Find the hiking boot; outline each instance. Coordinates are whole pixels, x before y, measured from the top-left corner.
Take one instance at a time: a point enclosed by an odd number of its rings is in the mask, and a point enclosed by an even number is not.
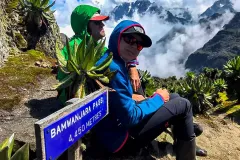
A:
[[[206,157],[207,155],[207,151],[197,146],[196,147],[196,155],[199,156]]]
[[[195,138],[189,141],[179,140],[179,139],[177,140],[176,149],[176,160],[196,160],[196,145]]]

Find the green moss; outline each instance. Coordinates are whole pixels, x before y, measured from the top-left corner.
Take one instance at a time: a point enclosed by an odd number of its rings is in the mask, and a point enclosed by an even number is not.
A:
[[[17,48],[10,48],[9,53],[9,55],[15,55],[19,52]]]
[[[14,32],[15,41],[18,47],[21,48],[26,48],[27,46],[27,42],[23,36],[20,34],[22,33]]]
[[[28,54],[32,56],[37,59],[40,59],[45,57],[45,54],[42,52],[34,50],[28,50],[27,53]]]
[[[2,105],[1,104],[1,108],[7,110],[11,110],[13,106],[14,106],[20,103],[21,99],[21,97],[19,96],[11,96],[13,97],[0,98],[0,101]]]
[[[3,109],[10,110],[14,107],[20,102],[26,91],[31,89],[37,86],[38,85],[37,80],[40,78],[38,77],[43,78],[51,74],[51,69],[47,68],[43,68],[35,66],[35,62],[40,60],[49,61],[49,58],[44,56],[45,55],[41,52],[40,52],[32,50],[29,51],[19,55],[10,57],[3,68],[0,68],[0,96],[1,94],[0,103],[0,108]]]

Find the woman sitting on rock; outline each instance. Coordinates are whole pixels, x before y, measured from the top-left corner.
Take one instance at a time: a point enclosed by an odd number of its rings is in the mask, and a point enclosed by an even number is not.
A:
[[[100,59],[99,63],[101,63],[111,51],[113,54],[113,60],[110,66],[110,70],[117,72],[114,78],[109,82],[109,87],[115,90],[114,92],[109,92],[109,115],[99,122],[95,129],[98,142],[110,153],[115,153],[132,150],[136,151],[142,147],[147,145],[165,130],[168,125],[170,124],[174,126],[174,134],[177,141],[176,150],[176,154],[177,160],[195,160],[195,135],[193,125],[193,117],[191,105],[188,100],[178,96],[170,100],[170,96],[167,90],[163,89],[158,89],[153,96],[140,102],[137,102],[132,99],[133,91],[126,64],[130,61],[137,58],[141,50],[145,47],[150,47],[152,43],[151,39],[146,35],[143,27],[138,23],[133,21],[125,20],[118,24],[113,31],[110,37],[108,49],[104,56]]]

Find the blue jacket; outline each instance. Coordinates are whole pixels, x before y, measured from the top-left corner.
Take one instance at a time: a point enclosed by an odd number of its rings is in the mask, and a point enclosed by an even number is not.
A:
[[[108,50],[98,62],[97,65],[102,62],[108,55],[111,51],[113,54],[113,60],[110,66],[110,71],[117,71],[116,76],[112,79],[108,85],[110,87],[117,91],[115,92],[109,92],[109,115],[104,118],[96,127],[97,135],[98,139],[101,143],[105,147],[111,152],[116,152],[121,149],[124,144],[128,138],[128,130],[133,126],[138,124],[142,121],[147,118],[159,109],[164,103],[163,99],[160,95],[156,94],[150,98],[141,102],[142,103],[136,103],[132,98],[133,90],[130,81],[126,65],[119,55],[118,50],[118,46],[120,41],[121,33],[125,30],[131,26],[141,26],[137,22],[125,20],[127,21],[123,21],[117,25],[110,36]]]

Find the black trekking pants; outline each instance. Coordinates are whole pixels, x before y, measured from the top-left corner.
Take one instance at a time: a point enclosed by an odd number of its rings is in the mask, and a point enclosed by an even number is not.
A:
[[[179,96],[179,95],[175,93],[170,95],[170,101],[166,103],[158,110],[148,119],[147,119],[138,125],[130,129],[130,136],[126,143],[123,147],[119,152],[133,150],[137,150],[147,145],[148,144],[163,132],[169,125],[173,125],[174,127],[175,134],[175,138],[188,141],[193,139],[195,136],[193,124],[193,119],[192,108],[190,102],[186,99]]]

